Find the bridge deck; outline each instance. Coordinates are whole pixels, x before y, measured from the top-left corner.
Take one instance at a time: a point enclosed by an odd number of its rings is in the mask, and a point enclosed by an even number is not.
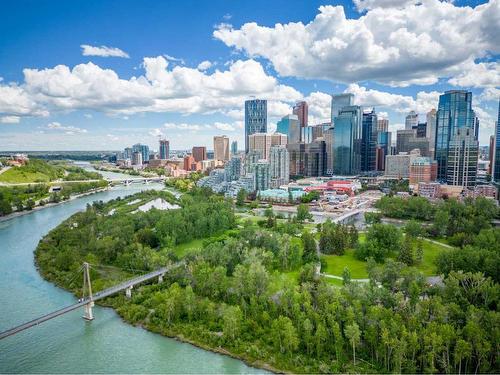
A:
[[[149,273],[126,281],[117,285],[101,291],[94,294],[92,300],[97,301],[117,293],[128,288],[157,277],[167,272],[174,267],[180,266],[183,263],[181,262],[172,266],[164,267]],[[90,302],[90,297],[71,305],[40,317],[0,333],[0,340],[32,327],[59,316],[84,306]]]

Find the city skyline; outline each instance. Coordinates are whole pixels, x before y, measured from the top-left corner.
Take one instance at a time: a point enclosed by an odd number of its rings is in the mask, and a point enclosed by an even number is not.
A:
[[[0,150],[117,150],[139,142],[156,149],[159,135],[168,139],[172,150],[211,145],[213,136],[225,134],[244,148],[244,101],[255,98],[268,100],[268,132],[273,132],[279,119],[291,113],[296,102],[308,102],[309,126],[331,120],[331,94],[354,93],[354,104],[367,108],[375,107],[379,118],[389,118],[389,131],[403,130],[406,116],[414,109],[422,120],[430,109],[437,108],[439,95],[450,89],[464,89],[473,92],[473,107],[480,121],[479,145],[487,145],[494,130],[497,115],[500,78],[495,30],[481,27],[495,22],[486,19],[488,14],[500,17],[498,1],[441,3],[436,1],[425,1],[418,5],[399,1],[394,8],[375,1],[357,0],[353,2],[281,2],[265,3],[270,12],[260,12],[258,0],[252,7],[216,2],[196,5],[196,10],[207,14],[203,19],[179,17],[193,11],[194,3],[176,4],[152,4],[147,11],[131,2],[92,4],[75,2],[71,7],[56,1],[44,5],[31,1],[1,3],[4,13],[11,15],[0,27],[3,37],[0,44]],[[399,18],[404,26],[392,25],[391,39],[377,24],[387,21],[387,17]],[[458,38],[446,38],[431,21],[437,16]],[[365,37],[343,37],[342,30],[350,23]],[[344,54],[348,51],[365,51],[359,61],[353,61]],[[103,15],[113,11],[120,12],[121,20],[109,20]],[[260,49],[247,42],[251,39],[260,40],[264,48]],[[319,46],[329,47],[325,61]],[[294,26],[298,30],[296,40],[291,39],[291,30]],[[352,74],[345,67],[349,62],[355,66]],[[327,23],[338,25],[337,31],[326,27]],[[435,68],[428,70],[428,59],[433,61]],[[284,26],[284,32],[280,34],[278,23]],[[59,19],[51,14],[65,14]]]

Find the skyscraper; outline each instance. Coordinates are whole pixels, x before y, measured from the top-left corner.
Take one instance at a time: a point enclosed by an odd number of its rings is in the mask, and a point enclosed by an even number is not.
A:
[[[439,96],[439,102],[437,114],[437,124],[435,148],[435,158],[438,163],[438,170],[437,177],[439,181],[454,185],[470,187],[475,185],[478,155],[477,127],[477,123],[474,112],[471,105],[472,101],[472,93],[464,90],[450,90]]]
[[[269,189],[270,179],[270,167],[269,162],[263,160],[259,160],[254,166],[254,174],[255,188],[257,191]]]
[[[254,99],[245,101],[245,152],[248,152],[248,139],[249,135],[256,133],[267,133],[267,100]]]
[[[418,124],[418,114],[414,111],[412,111],[406,116],[405,121],[405,130],[410,130],[417,126]]]
[[[334,118],[338,116],[342,108],[347,106],[351,106],[353,105],[354,95],[349,93],[344,93],[346,94],[336,94],[332,95],[331,108],[331,120],[332,126],[335,126],[334,122]]]
[[[284,134],[288,136],[288,143],[296,143],[300,142],[300,124],[297,115],[288,115],[283,117],[280,121],[277,122],[277,132]]]
[[[237,141],[233,141],[231,144],[231,153],[232,155],[236,155],[238,152],[238,146]]]
[[[426,124],[427,122],[426,131],[426,136],[429,140],[429,144],[430,154],[431,157],[434,158],[435,152],[435,139],[436,133],[437,119],[436,115],[437,113],[436,109],[433,108],[427,113],[426,118]]]
[[[270,148],[270,186],[273,188],[278,188],[282,185],[289,183],[289,153],[285,145],[277,145]]]
[[[228,182],[234,181],[239,179],[241,174],[241,158],[237,156],[232,156],[228,163],[226,164],[224,168],[225,174],[225,181]]]
[[[249,136],[249,151],[254,151],[256,150],[260,152],[262,156],[262,159],[269,159],[270,150],[271,146],[278,145],[287,145],[287,137],[285,134],[277,133],[272,134],[262,133],[256,133]]]
[[[385,162],[386,156],[391,154],[391,133],[387,131],[379,131],[377,134],[377,141],[376,162],[376,166],[378,171],[385,171]]]
[[[150,155],[149,150],[149,146],[140,144],[136,144],[132,146],[133,153],[134,152],[139,152],[141,153],[142,163],[146,163],[149,162]]]
[[[376,170],[376,158],[377,136],[377,116],[374,109],[372,111],[363,113],[362,122],[362,132],[361,155],[361,171],[368,172]]]
[[[494,155],[493,156],[494,161],[493,166],[492,172],[493,176],[493,181],[497,182],[495,183],[500,183],[500,98],[499,101],[499,109],[497,121],[496,123]]]
[[[229,139],[227,136],[223,135],[224,136],[214,136],[214,159],[217,161],[225,161],[229,160]]]
[[[333,170],[333,174],[344,175],[355,175],[359,173],[361,169],[361,151],[362,129],[362,109],[358,106],[347,106],[340,110],[339,114],[334,119],[334,136],[333,147],[334,151]]]
[[[293,114],[297,116],[301,128],[309,126],[308,125],[308,106],[307,102],[303,101],[299,101],[301,102],[297,102],[293,108]]]
[[[378,119],[377,122],[377,132],[388,132],[389,120],[387,119]]]
[[[194,146],[192,149],[192,156],[193,156],[195,161],[198,162],[202,161],[203,160],[207,160],[207,151],[205,146]]]
[[[159,142],[159,151],[160,159],[164,160],[169,158],[170,150],[169,145],[169,141],[165,139],[160,139]]]

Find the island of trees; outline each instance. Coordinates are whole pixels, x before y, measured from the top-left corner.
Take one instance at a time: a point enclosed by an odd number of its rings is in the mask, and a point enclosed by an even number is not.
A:
[[[358,372],[371,373],[499,373],[500,314],[497,309],[500,290],[498,280],[500,230],[491,227],[491,219],[498,216],[498,207],[482,200],[429,204],[424,211],[418,207],[426,203],[410,198],[404,202],[388,197],[379,202],[382,215],[411,219],[402,230],[381,222],[381,216],[373,216],[367,233],[360,233],[353,227],[327,222],[318,226],[308,223],[307,207],[302,209],[300,217],[281,219],[269,210],[258,220],[238,216],[232,202],[203,189],[194,187],[178,199],[166,191],[144,192],[106,203],[96,202],[68,219],[42,239],[36,251],[36,261],[44,277],[78,294],[81,290],[81,278],[75,277],[83,261],[90,263],[94,288],[99,290],[132,276],[183,259],[183,264],[167,275],[162,283],[142,286],[134,290],[130,299],[120,295],[106,299],[104,303],[115,308],[126,321],[167,336],[176,337],[205,348],[231,354],[252,364],[280,371],[308,373]],[[340,281],[323,276],[329,269],[348,256],[351,262],[362,262],[368,275],[366,282],[354,279],[350,267],[344,267]],[[435,283],[422,270],[429,241],[448,242],[434,259]],[[178,205],[178,209],[140,211],[138,207],[156,198]]]

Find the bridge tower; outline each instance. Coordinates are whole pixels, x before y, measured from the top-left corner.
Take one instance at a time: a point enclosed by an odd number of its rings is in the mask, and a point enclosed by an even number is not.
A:
[[[84,275],[83,284],[83,301],[86,297],[86,290],[88,293],[88,303],[84,307],[84,313],[83,318],[89,321],[94,320],[93,312],[93,308],[94,304],[92,290],[89,270],[90,266],[87,262],[84,262],[83,267],[83,277]]]

